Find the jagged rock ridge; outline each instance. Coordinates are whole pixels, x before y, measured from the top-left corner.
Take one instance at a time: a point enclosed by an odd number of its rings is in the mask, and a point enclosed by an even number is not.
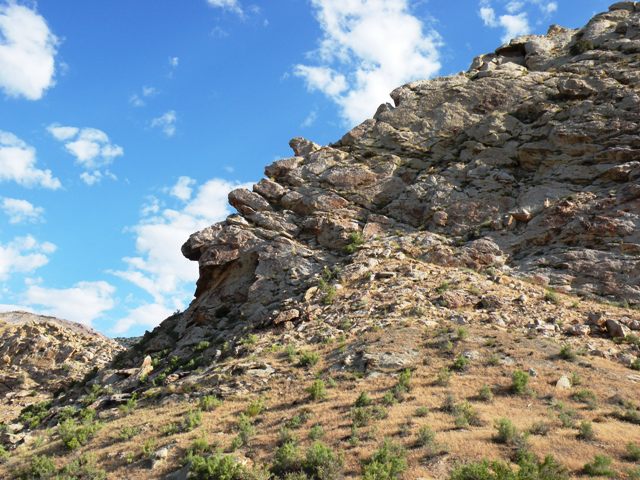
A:
[[[468,73],[405,85],[391,93],[396,105],[381,105],[373,119],[365,121],[333,145],[322,147],[299,137],[290,143],[296,156],[277,161],[265,169],[266,176],[250,190],[235,190],[228,199],[240,213],[191,236],[182,249],[187,258],[199,262],[200,274],[195,300],[184,314],[170,318],[142,343],[149,352],[176,347],[176,354],[185,353],[204,338],[222,343],[251,327],[305,318],[303,297],[324,267],[349,261],[342,249],[360,234],[366,239],[398,232],[424,232],[417,247],[421,259],[447,265],[481,269],[491,267],[527,277],[559,290],[636,304],[640,303],[640,173],[639,148],[640,13],[634,2],[622,2],[592,19],[582,30],[571,30],[553,25],[546,36],[524,36],[474,60]]]

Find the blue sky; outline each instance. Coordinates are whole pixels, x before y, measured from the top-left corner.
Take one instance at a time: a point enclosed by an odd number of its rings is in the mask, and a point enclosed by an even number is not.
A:
[[[0,311],[18,308],[58,316],[88,324],[108,335],[139,335],[190,302],[197,277],[197,265],[182,258],[179,249],[189,234],[231,214],[226,201],[228,190],[257,181],[268,163],[289,155],[288,139],[301,135],[323,144],[339,139],[350,127],[371,116],[393,88],[409,81],[466,70],[474,56],[494,50],[504,39],[524,33],[544,33],[551,23],[577,28],[611,2],[596,0],[281,0],[274,1],[226,0],[119,0],[82,2],[76,0],[0,1]]]

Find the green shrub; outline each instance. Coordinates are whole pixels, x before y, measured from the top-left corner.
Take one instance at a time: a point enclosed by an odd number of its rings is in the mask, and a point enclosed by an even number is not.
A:
[[[73,419],[68,419],[58,425],[58,433],[63,443],[68,450],[74,450],[87,443],[100,429],[103,426],[98,422],[87,421],[80,423]]]
[[[122,427],[118,435],[121,440],[125,441],[129,440],[134,437],[140,433],[140,427],[136,426],[126,426]]]
[[[312,479],[325,480],[336,480],[342,477],[343,458],[337,454],[328,446],[320,442],[314,442],[307,450],[303,464],[303,468],[306,474]]]
[[[211,448],[208,442],[205,437],[201,437],[194,440],[189,447],[187,451],[189,455],[200,455],[208,452]]]
[[[49,410],[53,402],[49,401],[42,402],[33,404],[26,407],[22,410],[18,419],[21,423],[25,424],[27,427],[32,429],[38,427],[44,419],[49,414]]]
[[[640,445],[636,443],[628,443],[626,449],[627,452],[626,456],[630,461],[639,462],[640,462]]]
[[[429,413],[429,408],[425,406],[421,406],[417,408],[416,407],[415,414],[416,416],[421,417],[426,417]]]
[[[309,351],[304,351],[300,352],[299,351],[299,355],[298,366],[308,368],[315,366],[318,362],[320,358],[319,354],[315,352]]]
[[[556,304],[560,304],[560,299],[558,295],[555,291],[551,290],[547,290],[544,296],[544,300],[550,303]]]
[[[577,437],[583,440],[591,440],[595,439],[595,434],[592,423],[588,421],[582,421],[579,427],[579,431]]]
[[[196,346],[194,350],[198,353],[202,352],[208,349],[210,346],[211,345],[209,341],[205,340],[201,341],[196,345]]]
[[[387,406],[389,406],[393,405],[397,403],[397,399],[393,391],[387,391],[384,395],[382,399],[382,403]]]
[[[454,361],[451,368],[454,370],[459,371],[459,372],[464,371],[468,368],[470,361],[470,360],[463,355],[458,355]]]
[[[418,430],[416,442],[416,446],[421,447],[430,447],[434,445],[435,439],[435,432],[431,428],[427,426],[423,426]]]
[[[515,394],[520,395],[524,395],[528,394],[530,390],[528,385],[530,376],[525,372],[521,370],[516,370],[512,375],[512,384],[511,389]]]
[[[310,419],[311,415],[308,411],[304,410],[297,414],[290,419],[285,422],[285,427],[292,429],[297,429],[299,428]]]
[[[316,441],[321,439],[324,435],[324,430],[322,426],[320,425],[314,425],[310,430],[308,436],[311,440]]]
[[[354,405],[357,407],[364,407],[368,406],[372,404],[372,400],[366,392],[361,392]]]
[[[597,406],[597,399],[595,394],[593,391],[586,389],[582,389],[575,392],[571,395],[571,398],[576,401],[587,405],[591,409],[595,409]]]
[[[0,464],[4,463],[5,462],[9,459],[10,455],[9,453],[3,445],[0,445]]]
[[[354,232],[349,235],[349,242],[344,248],[345,253],[352,254],[356,252],[365,242],[364,236],[359,232]]]
[[[487,384],[483,385],[479,391],[478,396],[479,399],[485,402],[489,402],[493,401],[493,397],[494,397],[493,393],[490,387]]]
[[[605,455],[596,455],[592,462],[585,464],[583,469],[584,473],[590,476],[614,476],[615,472],[611,468],[612,462],[613,462],[611,458]]]
[[[465,428],[469,426],[469,425],[478,426],[482,425],[482,422],[476,409],[468,402],[464,402],[455,405],[452,412],[455,417],[455,423],[457,428]]]
[[[191,410],[186,413],[182,425],[182,431],[187,432],[191,431],[198,427],[202,424],[202,414],[200,410]]]
[[[271,470],[276,476],[282,476],[288,473],[302,470],[302,456],[299,448],[295,440],[286,442],[276,450]]]
[[[564,344],[561,348],[559,353],[559,357],[565,360],[573,362],[577,359],[577,353],[573,350],[572,346],[568,344]]]
[[[484,460],[480,462],[476,462],[457,467],[452,473],[448,480],[566,480],[570,479],[567,469],[561,465],[552,457],[548,456],[541,462],[534,457],[526,456],[519,463],[519,468],[516,472],[508,465],[503,462]]]
[[[136,394],[133,394],[131,398],[130,398],[123,404],[118,407],[119,411],[125,415],[130,415],[137,406],[137,398]]]
[[[512,444],[515,440],[519,433],[517,429],[513,423],[509,419],[505,418],[501,418],[495,422],[495,427],[497,431],[493,439],[498,443],[507,444]]]
[[[189,479],[198,480],[210,480],[214,479],[225,480],[252,480],[267,479],[268,477],[258,470],[250,470],[238,462],[238,460],[230,455],[224,455],[218,452],[208,457],[197,455],[189,457]]]
[[[207,412],[212,411],[219,407],[223,402],[214,395],[207,395],[200,398],[198,406],[200,410]]]
[[[314,401],[319,401],[325,399],[327,396],[327,392],[326,387],[324,381],[320,379],[316,379],[307,389],[307,392]]]
[[[447,386],[450,384],[451,378],[451,373],[449,369],[445,367],[442,367],[438,372],[435,383],[440,386]]]
[[[549,423],[543,422],[535,422],[529,429],[529,433],[533,435],[544,436],[546,436],[551,430],[551,426]]]
[[[107,478],[107,472],[96,465],[96,457],[91,454],[85,454],[75,459],[64,467],[59,475],[55,476],[56,480],[103,480]]]
[[[400,374],[398,378],[397,388],[404,390],[402,391],[409,391],[411,388],[411,382],[412,374],[410,369],[404,369]]]
[[[630,367],[631,369],[640,371],[640,358],[637,358],[631,363]]]
[[[251,418],[256,417],[264,411],[265,407],[264,401],[262,398],[258,398],[249,403],[245,410],[246,415]]]
[[[372,409],[365,407],[353,407],[350,412],[353,425],[356,427],[362,427],[367,426],[373,417]]]
[[[56,467],[53,461],[50,457],[43,455],[35,455],[30,460],[29,464],[23,472],[20,478],[37,480],[44,479],[52,479],[56,472]]]
[[[248,445],[249,441],[255,434],[255,427],[252,422],[251,419],[244,414],[241,414],[238,423],[238,436],[237,438],[240,444],[240,446],[244,445]]]
[[[401,478],[402,473],[407,469],[406,452],[400,445],[394,443],[389,440],[385,440],[383,444],[363,466],[363,480],[395,480]]]

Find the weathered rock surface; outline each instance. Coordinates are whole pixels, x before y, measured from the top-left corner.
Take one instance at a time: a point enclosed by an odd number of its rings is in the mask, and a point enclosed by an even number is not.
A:
[[[447,266],[506,272],[564,292],[640,305],[640,73],[640,14],[634,3],[624,2],[595,17],[580,31],[552,26],[546,36],[524,36],[474,60],[469,71],[449,77],[411,83],[390,93],[395,103],[381,106],[375,116],[350,131],[337,143],[322,147],[299,137],[290,142],[295,156],[277,161],[265,169],[266,176],[250,190],[235,190],[228,199],[239,213],[192,235],[181,249],[186,257],[199,263],[200,273],[194,300],[186,311],[170,318],[142,340],[137,349],[143,355],[166,350],[181,358],[190,358],[198,345],[207,342],[204,358],[220,358],[226,345],[235,345],[252,329],[281,324],[287,328],[313,316],[306,306],[312,297],[333,295],[317,287],[320,277],[329,286],[335,268],[349,269],[354,248],[377,237],[406,244],[412,258]],[[472,302],[489,311],[501,312],[500,299],[450,291],[433,300],[436,304],[462,307]],[[567,330],[574,335],[587,335],[595,329],[575,324]],[[542,322],[532,328],[550,335],[560,327]],[[497,313],[495,322],[508,324]]]
[[[110,363],[116,354],[125,349],[120,344],[83,325],[51,317],[36,315],[24,312],[0,313],[0,395],[9,402],[21,405],[33,402],[34,396],[39,394],[48,395],[82,378],[93,369],[99,369]]]

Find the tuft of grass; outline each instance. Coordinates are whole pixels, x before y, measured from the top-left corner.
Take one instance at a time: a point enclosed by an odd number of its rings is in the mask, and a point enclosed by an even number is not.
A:
[[[546,291],[544,296],[544,300],[548,302],[556,305],[560,303],[560,299],[558,295],[555,291],[549,289],[549,290]]]
[[[324,431],[323,427],[320,425],[313,425],[309,431],[308,435],[309,439],[315,441],[319,440],[324,437],[325,432]]]

